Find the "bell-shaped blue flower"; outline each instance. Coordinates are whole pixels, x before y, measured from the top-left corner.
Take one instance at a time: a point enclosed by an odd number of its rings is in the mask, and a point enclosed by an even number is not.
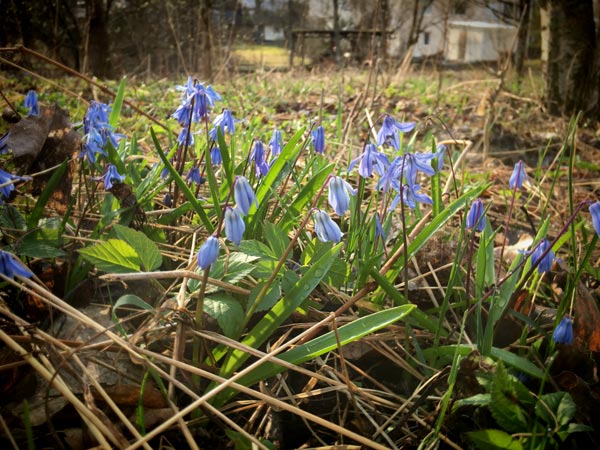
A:
[[[420,190],[420,185],[416,184],[411,186],[411,185],[406,184],[402,186],[401,193],[399,192],[395,197],[390,205],[389,210],[390,211],[394,210],[402,198],[404,204],[408,206],[409,208],[414,209],[417,203],[433,204],[432,199],[428,195],[417,192]]]
[[[322,126],[318,126],[316,129],[311,132],[312,140],[312,145],[316,153],[323,154],[325,147],[325,140],[324,129]]]
[[[339,216],[342,216],[349,207],[350,203],[350,194],[355,196],[357,190],[354,188],[347,182],[340,177],[334,175],[329,182],[329,186],[328,201],[331,206]]]
[[[270,141],[269,141],[268,145],[271,151],[271,153],[274,157],[278,156],[281,152],[283,145],[283,140],[281,131],[277,129],[275,129],[272,136]]]
[[[188,127],[183,127],[180,132],[178,136],[178,142],[182,145],[186,145],[190,146],[194,144],[194,138],[193,133],[190,132],[190,128]]]
[[[467,229],[474,229],[479,232],[483,231],[485,227],[486,222],[486,218],[484,212],[485,209],[482,200],[478,199],[473,202],[469,211],[467,215],[466,224]]]
[[[34,90],[29,90],[24,100],[24,105],[28,110],[28,116],[39,116],[39,109],[37,95]]]
[[[591,216],[593,226],[598,236],[600,237],[600,201],[598,201],[590,205],[589,209]]]
[[[125,175],[120,175],[116,167],[112,164],[108,164],[105,173],[103,177],[104,187],[105,190],[110,190],[113,185],[113,180],[117,180],[118,182],[122,182],[126,179]]]
[[[172,200],[172,196],[171,194],[167,192],[164,196],[163,203],[164,203],[166,207],[170,208],[171,207],[173,203]]]
[[[380,237],[384,239],[386,238],[386,235],[378,213],[375,216],[375,237]]]
[[[400,147],[399,132],[408,132],[415,128],[415,122],[406,122],[408,123],[399,122],[389,115],[385,115],[382,125],[377,135],[377,145],[380,146],[385,144],[390,146],[399,151]]]
[[[269,166],[266,161],[266,158],[263,141],[257,139],[254,143],[253,148],[250,159],[254,162],[256,172],[259,177],[267,174],[269,170]]]
[[[553,333],[553,340],[557,343],[569,345],[573,342],[574,338],[573,326],[573,322],[571,318],[565,315],[561,320],[558,325],[555,329]]]
[[[206,180],[206,178],[201,176],[200,171],[198,166],[193,166],[186,177],[186,181],[188,181],[197,185],[199,185],[203,184]]]
[[[221,152],[218,146],[214,145],[216,146],[213,146],[210,152],[211,160],[212,165],[214,166],[221,165],[223,161]]]
[[[197,257],[198,267],[203,270],[208,269],[217,259],[219,254],[220,248],[220,244],[219,239],[214,236],[210,236],[203,244],[200,248],[198,252]]]
[[[6,198],[10,198],[11,192],[15,189],[13,183],[8,183],[10,181],[19,180],[23,178],[9,173],[1,169],[0,170],[0,185],[3,185],[0,189],[0,194]],[[9,184],[4,185],[6,182]]]
[[[236,206],[235,208],[227,207],[225,211],[224,220],[225,233],[227,238],[231,241],[237,246],[239,245],[242,239],[245,229],[245,225],[241,211]]]
[[[253,190],[248,181],[244,176],[240,176],[236,178],[234,185],[234,198],[237,206],[243,215],[247,215],[253,202],[258,208],[258,202],[255,195]]]
[[[523,183],[527,178],[527,176],[524,167],[524,163],[520,159],[515,165],[512,173],[509,180],[509,185],[511,189],[519,189],[522,187]]]
[[[538,271],[540,274],[551,271],[552,266],[555,256],[551,248],[546,254],[546,250],[550,247],[550,243],[544,238],[532,252],[532,264],[537,265]]]
[[[24,277],[30,277],[33,275],[31,271],[17,260],[15,256],[10,253],[0,250],[0,273],[4,274],[7,277],[12,279],[16,275]]]
[[[218,115],[217,115],[213,121],[213,126],[220,128],[223,135],[227,133],[231,135],[235,134],[236,123],[240,121],[236,119],[232,116],[231,111],[226,108]]]
[[[338,243],[341,239],[343,235],[339,227],[328,215],[325,211],[321,210],[317,210],[314,214],[315,226],[315,232],[318,238],[323,242],[328,242],[330,241]]]
[[[378,151],[375,145],[370,143],[365,145],[364,152],[355,159],[351,161],[347,171],[351,171],[358,162],[360,162],[359,169],[359,173],[361,177],[366,178],[371,177],[374,171],[379,175],[382,176],[387,168],[390,164],[389,160],[386,155]]]

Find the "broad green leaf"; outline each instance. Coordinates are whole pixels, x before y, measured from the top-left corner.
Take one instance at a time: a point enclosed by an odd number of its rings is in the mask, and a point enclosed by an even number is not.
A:
[[[32,258],[56,258],[65,256],[65,252],[56,246],[57,241],[50,240],[28,239],[26,238],[15,246],[15,253],[20,256],[24,256]]]
[[[140,271],[140,260],[136,252],[130,245],[123,241],[118,239],[110,239],[108,240],[79,250],[79,254],[85,259],[93,264],[100,270],[107,272],[124,273]]]
[[[276,303],[258,323],[249,332],[247,336],[242,342],[246,345],[255,348],[257,348],[269,338],[275,331],[301,304],[312,292],[317,286],[326,274],[334,260],[336,259],[342,246],[341,243],[332,248],[330,251],[317,260],[312,262],[312,266],[300,280],[298,284],[288,291],[284,297]],[[228,377],[248,358],[249,354],[238,350],[233,350],[225,362],[221,370],[222,376]]]
[[[462,399],[457,400],[453,403],[452,407],[452,411],[454,412],[461,407],[466,406],[477,406],[479,407],[488,406],[491,400],[491,397],[489,393],[485,393],[483,394],[476,394],[472,396]]]
[[[127,294],[120,297],[115,303],[112,308],[112,316],[114,321],[119,321],[116,313],[119,308],[133,307],[148,311],[153,310],[153,307],[138,296],[133,294]]]
[[[43,216],[47,203],[57,186],[63,179],[66,170],[68,166],[68,159],[65,159],[61,165],[55,170],[47,184],[40,195],[28,219],[27,224],[30,229],[34,228],[38,226],[38,222]]]
[[[2,228],[12,229],[17,230],[24,230],[27,228],[27,224],[25,220],[21,214],[13,205],[4,203],[0,209],[0,233],[2,233]],[[37,227],[37,221],[35,225]]]
[[[215,319],[227,337],[234,338],[239,335],[240,327],[242,326],[244,315],[243,309],[239,302],[230,296],[225,294],[215,294],[204,298],[204,311],[211,317]]]
[[[569,393],[562,391],[542,395],[538,400],[535,407],[536,415],[545,421],[547,426],[552,428],[557,427],[561,427],[568,424],[573,418],[576,412],[576,406]]]
[[[527,414],[521,405],[505,368],[503,364],[499,363],[496,368],[495,374],[492,380],[491,393],[491,400],[488,406],[492,415],[500,427],[512,433],[527,431],[528,427],[528,419]]]
[[[269,222],[265,222],[263,226],[263,235],[269,246],[272,250],[275,255],[282,255],[285,251],[289,244],[290,240],[286,233],[278,226]]]
[[[119,238],[131,246],[136,252],[145,271],[153,271],[159,268],[162,264],[162,256],[155,242],[148,238],[144,233],[122,225],[114,224],[113,228]]]
[[[274,306],[281,297],[281,286],[277,283],[273,283],[269,289],[256,308],[254,312],[259,312],[267,310]],[[261,282],[254,287],[251,291],[249,299],[249,305],[253,304],[257,296],[264,286],[266,282]]]
[[[336,349],[338,345],[337,338],[342,346],[346,345],[398,321],[403,319],[414,310],[415,305],[405,305],[388,309],[359,318],[348,324],[341,327],[337,330],[337,336],[331,331],[278,355],[278,359],[298,365]],[[282,372],[287,369],[273,362],[266,362],[241,379],[237,383],[249,386]],[[216,404],[223,404],[229,399],[236,394],[236,391],[230,390],[221,393],[216,396]]]
[[[522,450],[523,448],[522,444],[517,440],[513,439],[511,435],[501,430],[491,429],[481,430],[466,433],[468,438],[474,443],[476,447],[482,450]]]

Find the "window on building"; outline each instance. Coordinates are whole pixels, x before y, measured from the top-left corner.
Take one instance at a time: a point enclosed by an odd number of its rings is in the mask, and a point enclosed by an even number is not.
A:
[[[424,32],[423,35],[423,44],[425,45],[429,45],[430,41],[430,32]]]

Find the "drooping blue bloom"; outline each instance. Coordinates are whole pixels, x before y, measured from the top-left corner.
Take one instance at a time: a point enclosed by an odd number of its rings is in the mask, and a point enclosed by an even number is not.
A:
[[[255,166],[255,170],[258,176],[263,176],[267,174],[269,170],[269,166],[266,161],[266,157],[264,149],[264,145],[261,140],[256,140],[254,143],[253,148],[250,159],[254,162]]]
[[[0,155],[8,153],[9,149],[8,147],[9,133],[7,132],[6,134],[1,137],[0,138]]]
[[[561,320],[558,325],[555,329],[553,333],[553,340],[557,343],[568,345],[572,343],[574,339],[573,326],[573,322],[571,318],[565,315]]]
[[[16,275],[24,277],[30,277],[34,274],[30,270],[18,261],[15,256],[10,253],[0,250],[0,273],[4,274],[7,277],[12,279]]]
[[[537,264],[538,272],[540,274],[551,271],[552,266],[555,256],[551,248],[545,256],[542,256],[550,246],[549,242],[544,238],[539,244],[533,251],[531,256],[532,258],[532,266]]]
[[[217,115],[213,121],[213,125],[215,128],[218,127],[220,128],[223,135],[227,133],[231,135],[235,134],[236,123],[240,121],[236,119],[232,116],[231,111],[226,108],[218,115]]]
[[[108,164],[105,173],[103,177],[104,186],[105,190],[110,190],[113,185],[113,180],[119,180],[117,181],[122,182],[126,179],[125,175],[120,175],[116,167],[112,164]]]
[[[201,176],[200,172],[199,167],[194,165],[190,170],[187,176],[186,177],[186,181],[188,181],[197,185],[199,185],[203,184],[206,180],[205,178]]]
[[[209,236],[200,248],[197,255],[197,259],[198,267],[203,270],[208,269],[217,259],[219,254],[220,248],[220,243],[218,239],[214,236]]]
[[[269,147],[273,156],[278,156],[281,152],[283,145],[283,139],[281,131],[277,129],[275,129],[271,138],[271,139],[268,144]]]
[[[219,147],[215,145],[216,146],[213,146],[210,152],[211,158],[211,162],[213,166],[221,165],[223,161],[222,159],[222,155]]]
[[[466,224],[466,228],[470,229],[474,228],[476,231],[480,232],[484,230],[486,223],[486,218],[484,212],[485,208],[481,199],[478,199],[473,202],[469,211],[467,215]]]
[[[193,133],[190,132],[190,128],[188,127],[182,127],[182,128],[178,136],[178,141],[181,145],[185,145],[192,146],[194,143],[194,138]]]
[[[509,180],[509,185],[511,189],[519,189],[522,187],[523,183],[527,178],[527,176],[524,168],[524,164],[521,160],[516,163],[512,173]]]
[[[177,86],[177,89],[183,91],[182,98],[182,102],[179,108],[173,115],[183,126],[189,126],[189,108],[192,108],[192,114],[191,116],[192,122],[197,123],[208,117],[209,109],[213,106],[215,102],[221,100],[221,96],[215,92],[211,86],[205,87],[203,83],[196,82],[190,77],[188,77],[187,84],[183,86]],[[184,115],[187,109],[188,116]]]
[[[322,126],[318,126],[315,130],[311,131],[312,141],[312,145],[316,153],[323,154],[325,147],[325,140],[324,129]]]
[[[330,179],[329,184],[328,201],[331,206],[339,216],[342,216],[349,207],[350,203],[350,194],[355,196],[357,190],[354,188],[347,182],[340,177],[335,176]]]
[[[185,127],[189,127],[191,123],[192,117],[192,105],[189,103],[182,103],[171,116],[173,118],[177,120],[179,124]]]
[[[237,246],[239,245],[243,236],[245,229],[245,225],[242,214],[238,207],[233,208],[227,207],[225,211],[224,221],[225,233],[227,238],[231,241]]]
[[[169,177],[170,173],[169,168],[168,170],[167,166],[164,166],[162,170],[161,171],[160,177],[163,179],[167,179]],[[170,160],[171,164],[173,164],[173,160]]]
[[[408,123],[399,122],[389,115],[385,115],[382,125],[377,135],[377,145],[380,146],[386,144],[397,150],[400,150],[400,145],[399,132],[408,132],[415,128],[415,122],[406,122]]]
[[[445,156],[447,149],[446,145],[442,144],[441,144],[436,147],[436,153],[434,154],[438,159],[438,163],[437,170],[438,174],[443,168]]]
[[[172,198],[171,194],[167,192],[164,196],[163,203],[164,203],[166,207],[170,208],[172,205]]]
[[[415,185],[417,178],[417,171],[420,171],[429,176],[433,176],[435,174],[435,170],[431,166],[431,161],[437,157],[437,153],[409,153],[399,157],[404,159],[402,173],[404,174],[406,181],[409,185]]]
[[[82,150],[78,157],[87,159],[89,163],[95,163],[97,153],[107,156],[106,150],[103,148],[109,143],[116,148],[122,135],[115,133],[113,127],[108,123],[109,119],[108,113],[112,110],[108,105],[91,100],[83,120],[84,130],[84,134]]]
[[[400,191],[395,197],[390,205],[389,211],[394,210],[402,198],[404,204],[413,210],[416,206],[417,202],[420,203],[433,204],[432,199],[428,195],[419,193],[420,185],[416,184],[411,186],[412,185],[405,184]]]
[[[384,240],[386,237],[385,232],[382,225],[379,215],[380,214],[376,214],[375,217],[375,237],[382,237]]]
[[[28,116],[39,116],[39,108],[37,96],[36,92],[33,90],[29,90],[24,100],[24,105],[28,110]]]
[[[600,201],[598,201],[590,205],[589,209],[591,216],[593,226],[598,236],[600,237]]]
[[[323,242],[328,242],[330,241],[338,243],[341,239],[343,235],[339,227],[328,215],[324,210],[318,210],[314,212],[315,228],[315,232],[318,238]]]
[[[382,176],[387,168],[390,164],[389,160],[386,155],[378,151],[374,144],[369,143],[365,145],[363,153],[353,160],[351,162],[347,171],[351,171],[358,162],[360,162],[359,169],[359,173],[361,177],[366,178],[371,177],[374,170],[378,175]]]
[[[255,195],[253,190],[246,178],[242,176],[238,176],[235,181],[234,186],[234,197],[237,207],[239,208],[243,215],[247,215],[253,202],[258,208],[258,202]]]
[[[7,182],[21,179],[21,177],[11,174],[5,171],[0,169],[0,184],[5,186],[0,187],[0,193],[7,199],[11,196],[11,192],[15,190],[13,183],[3,185]]]

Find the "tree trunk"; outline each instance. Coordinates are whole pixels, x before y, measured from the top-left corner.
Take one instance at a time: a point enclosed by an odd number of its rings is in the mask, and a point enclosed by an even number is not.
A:
[[[594,20],[592,0],[550,0],[548,4],[549,12],[549,52],[546,67],[546,75],[545,104],[551,114],[559,114],[572,115],[582,110],[587,117],[594,119],[600,119],[600,108],[598,104],[600,95],[600,42],[597,37]]]
[[[92,74],[101,78],[110,78],[113,74],[112,65],[110,59],[110,42],[108,28],[108,13],[110,6],[110,0],[105,7],[103,0],[89,0],[88,9],[90,13],[89,30],[89,41],[87,51],[89,72]]]
[[[520,15],[521,17],[519,31],[518,29],[517,45],[515,53],[515,67],[517,74],[521,77],[523,73],[524,63],[527,57],[527,53],[529,42],[530,19],[532,16],[532,0],[520,0]]]
[[[201,39],[201,57],[200,72],[203,79],[209,82],[212,78],[213,68],[212,69],[213,61],[213,54],[212,56],[213,46],[211,28],[211,0],[201,0],[200,13],[200,18],[202,30]]]

